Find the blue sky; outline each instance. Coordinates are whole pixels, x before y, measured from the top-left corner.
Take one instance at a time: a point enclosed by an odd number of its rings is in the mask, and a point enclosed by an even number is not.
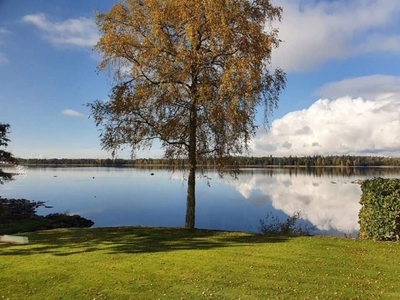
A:
[[[284,10],[282,22],[278,24],[282,44],[273,54],[273,66],[280,66],[286,71],[288,80],[286,89],[281,96],[278,109],[273,113],[268,132],[261,126],[250,146],[250,155],[295,155],[336,154],[400,156],[400,24],[400,0],[344,0],[340,1],[324,0],[275,0],[273,4],[283,6]],[[108,75],[95,70],[101,58],[91,50],[98,38],[98,33],[93,21],[96,11],[107,11],[116,1],[74,0],[0,0],[0,122],[11,124],[11,144],[9,148],[16,156],[27,158],[34,157],[55,158],[106,158],[111,156],[100,148],[99,133],[85,104],[97,99],[106,100],[112,84]],[[162,151],[156,147],[152,150],[139,153],[138,157],[162,157]]]

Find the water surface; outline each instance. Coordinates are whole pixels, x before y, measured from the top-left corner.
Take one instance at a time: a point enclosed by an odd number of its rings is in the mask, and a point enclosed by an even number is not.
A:
[[[201,228],[258,232],[259,220],[265,218],[267,213],[272,213],[283,220],[295,212],[300,211],[305,223],[317,227],[316,234],[335,235],[351,234],[356,235],[359,228],[358,223],[359,201],[361,194],[360,186],[354,181],[378,176],[400,178],[400,171],[393,169],[325,169],[308,170],[300,169],[244,169],[237,180],[227,175],[221,179],[214,171],[207,172],[207,176],[198,175],[196,187],[196,227]],[[67,212],[73,214],[78,214],[95,222],[94,227],[131,225],[178,227],[184,226],[186,198],[187,176],[186,172],[171,172],[164,169],[150,170],[130,168],[80,167],[79,168],[68,167],[64,168],[28,168],[25,176],[19,176],[13,181],[0,186],[0,196],[7,198],[23,198],[39,201],[46,201],[51,208],[40,208],[38,212],[43,215],[54,212]]]

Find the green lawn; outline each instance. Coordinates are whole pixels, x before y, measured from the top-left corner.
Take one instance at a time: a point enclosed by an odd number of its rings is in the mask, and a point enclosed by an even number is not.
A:
[[[24,245],[0,244],[0,299],[400,299],[400,243],[378,242],[339,238],[321,237],[274,238],[251,234],[230,232],[157,228],[123,228],[62,229],[27,233],[31,243]]]

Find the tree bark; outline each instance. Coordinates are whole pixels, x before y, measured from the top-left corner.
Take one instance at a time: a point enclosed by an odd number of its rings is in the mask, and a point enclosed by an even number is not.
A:
[[[189,229],[193,229],[195,226],[195,167],[191,166],[190,167],[188,181],[187,197],[186,210],[186,217],[185,228]]]
[[[195,203],[196,205],[195,196],[195,181],[197,160],[196,159],[196,147],[197,141],[196,137],[197,115],[197,109],[195,104],[193,104],[191,109],[190,116],[190,120],[189,131],[190,129],[189,138],[189,163],[190,165],[188,181],[187,197],[186,210],[186,215],[185,228],[189,229],[193,229],[195,226]]]

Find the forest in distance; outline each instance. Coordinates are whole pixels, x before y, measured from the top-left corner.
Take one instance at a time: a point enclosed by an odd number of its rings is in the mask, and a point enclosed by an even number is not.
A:
[[[400,167],[400,157],[364,156],[335,155],[325,156],[320,155],[299,157],[295,156],[281,157],[271,156],[261,157],[243,156],[235,158],[233,167]],[[29,159],[19,158],[18,160],[21,165],[56,166],[92,166],[107,167],[111,166],[118,167],[184,167],[189,164],[187,160],[183,159],[175,160],[156,158],[122,159],[122,158],[95,159],[89,158],[74,159],[62,158],[27,158]],[[216,165],[216,161],[209,159],[205,167],[212,167]]]

